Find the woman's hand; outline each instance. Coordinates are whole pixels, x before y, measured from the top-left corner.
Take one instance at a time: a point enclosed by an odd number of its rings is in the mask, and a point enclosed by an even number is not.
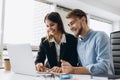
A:
[[[42,63],[37,63],[36,66],[36,70],[41,72],[45,72],[47,69],[45,66],[44,67]]]
[[[48,71],[52,72],[50,71],[60,73],[62,72],[62,68],[55,66]]]

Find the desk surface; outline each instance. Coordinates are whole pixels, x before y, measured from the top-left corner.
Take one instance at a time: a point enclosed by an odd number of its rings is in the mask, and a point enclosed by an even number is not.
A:
[[[47,78],[41,76],[39,77],[29,76],[25,75],[17,74],[11,71],[5,71],[4,69],[0,69],[0,80],[61,80],[57,78],[53,79],[49,78],[51,77]],[[73,75],[73,78],[76,78],[71,80],[107,80],[109,79],[105,77],[93,77],[93,79],[91,79],[91,76],[89,75]]]

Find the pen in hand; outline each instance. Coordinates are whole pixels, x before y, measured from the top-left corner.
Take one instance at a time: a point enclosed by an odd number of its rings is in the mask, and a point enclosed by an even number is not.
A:
[[[37,63],[36,66],[36,70],[42,72],[44,72],[49,69],[47,68],[41,63]]]

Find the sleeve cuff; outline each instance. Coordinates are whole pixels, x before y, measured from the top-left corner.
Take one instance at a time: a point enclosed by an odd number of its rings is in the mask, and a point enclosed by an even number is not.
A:
[[[93,64],[89,64],[91,65],[86,66],[86,68],[92,75],[94,68],[95,68]]]

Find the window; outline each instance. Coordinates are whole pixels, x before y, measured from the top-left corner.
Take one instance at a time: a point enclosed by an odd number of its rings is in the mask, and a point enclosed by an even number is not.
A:
[[[44,23],[44,18],[46,14],[52,11],[54,11],[54,6],[50,4],[44,3],[38,1],[32,0],[7,0],[5,6],[5,15],[4,32],[4,36],[3,40],[4,48],[5,49],[6,49],[6,45],[10,43],[13,44],[27,43],[31,44],[33,50],[38,50],[38,47],[40,43],[42,37],[45,36],[46,36],[46,25]],[[3,58],[9,57],[8,56],[8,52],[5,50],[4,49],[3,54]],[[37,54],[33,54],[34,58],[36,55]],[[34,52],[32,53],[36,53],[38,52]]]
[[[12,43],[16,44],[17,43],[29,43],[33,46],[39,46],[41,40],[41,36],[42,37],[46,35],[46,27],[44,23],[44,16],[49,12],[53,10],[53,6],[49,4],[43,3],[33,0],[8,0],[6,1],[5,18],[4,35],[4,44]]]
[[[97,18],[90,18],[90,23],[89,21],[90,25],[90,28],[94,30],[103,31],[110,37],[110,33],[112,32],[112,22],[110,22],[110,21],[99,18],[95,19]]]
[[[72,10],[61,6],[57,6],[56,10],[60,15],[62,19],[64,25],[65,31],[66,29],[66,32],[73,34],[73,33],[68,26],[68,22],[66,18],[66,14],[67,15],[69,11],[70,11]]]
[[[34,34],[32,42],[33,45],[38,46],[40,44],[41,38],[46,36],[46,28],[47,28],[45,24],[44,23],[44,18],[46,14],[50,12],[55,10],[54,5],[49,4],[45,3],[43,3],[36,1],[34,11],[34,21],[33,34]]]

